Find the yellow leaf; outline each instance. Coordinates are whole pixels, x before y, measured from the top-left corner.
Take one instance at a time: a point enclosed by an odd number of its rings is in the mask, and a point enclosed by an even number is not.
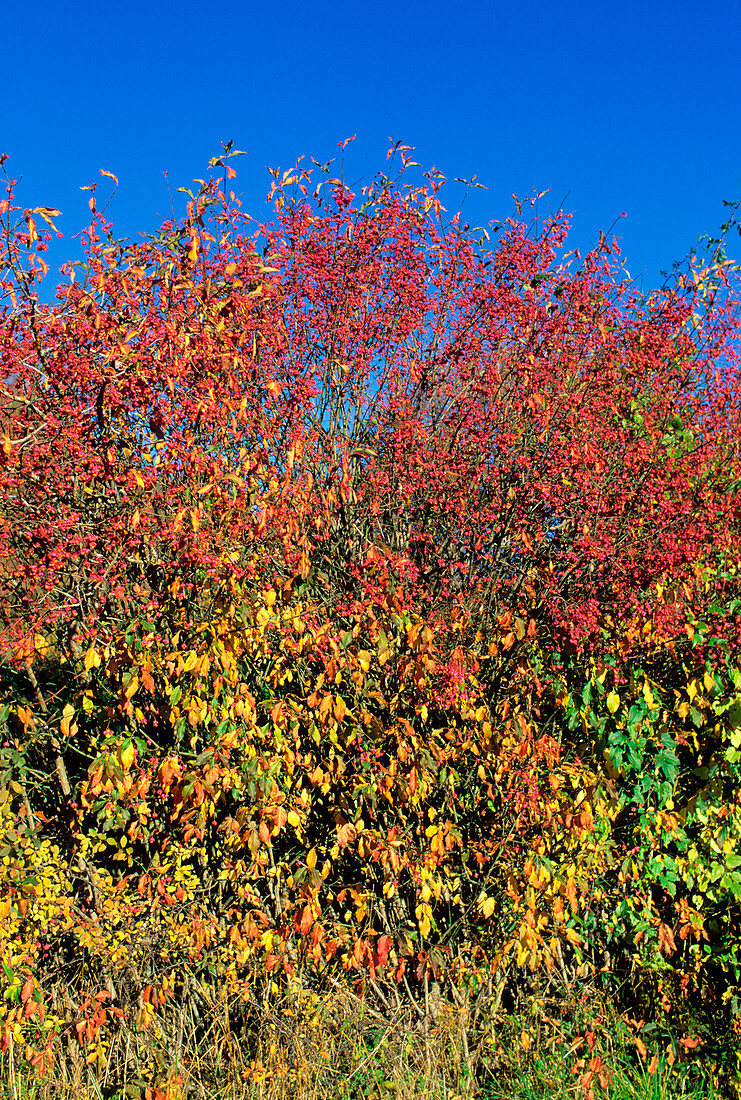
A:
[[[133,742],[129,740],[129,743],[126,747],[122,749],[120,755],[122,764],[125,770],[129,771],[135,755],[135,748]]]
[[[420,904],[415,909],[415,914],[418,920],[419,928],[421,934],[424,938],[428,937],[431,930],[431,911],[429,905],[425,904]]]
[[[93,668],[99,667],[101,663],[101,658],[94,646],[91,646],[85,654],[84,663],[85,670],[88,671]]]
[[[310,870],[314,870],[317,860],[317,855],[316,850],[317,849],[313,848],[308,852],[306,861],[307,865]]]
[[[135,674],[132,678],[125,690],[125,699],[130,700],[138,689],[139,683],[138,675]]]
[[[300,817],[294,810],[290,810],[287,815],[287,820],[290,825],[294,828],[299,827],[300,823]]]
[[[606,699],[607,707],[611,714],[615,714],[620,706],[620,696],[613,690],[607,695]]]
[[[63,715],[60,726],[63,736],[68,737],[70,734],[70,724],[74,716],[74,709],[71,704],[67,704],[63,710]]]

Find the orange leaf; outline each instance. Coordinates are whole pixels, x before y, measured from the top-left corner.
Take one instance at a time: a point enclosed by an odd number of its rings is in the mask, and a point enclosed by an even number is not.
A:
[[[62,216],[62,212],[54,208],[44,207],[38,207],[33,209],[32,213],[39,214],[50,227],[56,232],[56,228],[51,219],[53,218]]]
[[[658,927],[658,936],[659,948],[662,953],[667,956],[676,950],[676,945],[674,936],[671,927],[661,922]]]

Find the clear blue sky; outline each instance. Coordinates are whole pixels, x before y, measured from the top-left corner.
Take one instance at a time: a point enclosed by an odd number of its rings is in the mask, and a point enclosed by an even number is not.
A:
[[[6,167],[24,180],[18,197],[25,206],[46,204],[62,209],[65,237],[78,232],[85,222],[88,195],[78,189],[107,168],[121,179],[110,213],[120,236],[153,230],[171,212],[164,172],[168,170],[173,190],[206,173],[206,163],[229,137],[250,155],[239,160],[237,186],[250,210],[259,215],[269,183],[265,165],[290,167],[302,152],[324,161],[337,154],[337,142],[357,132],[345,160],[348,181],[362,183],[384,167],[388,136],[416,147],[418,160],[451,176],[477,176],[490,190],[476,193],[465,211],[475,225],[513,213],[511,194],[550,189],[546,202],[575,212],[575,244],[586,247],[624,211],[617,228],[631,274],[650,286],[706,232],[715,232],[724,216],[721,200],[741,198],[741,5],[739,1],[535,0],[528,4],[488,0],[379,3],[209,0],[98,2],[7,4],[2,17],[3,100],[0,151],[11,155]],[[76,249],[66,242],[51,254],[55,268]]]

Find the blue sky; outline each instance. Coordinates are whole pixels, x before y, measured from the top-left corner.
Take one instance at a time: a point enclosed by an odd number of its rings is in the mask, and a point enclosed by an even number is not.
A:
[[[202,175],[227,138],[250,155],[239,160],[237,186],[249,210],[259,215],[269,183],[266,166],[290,167],[301,153],[323,161],[338,155],[337,142],[357,132],[357,140],[345,153],[345,177],[358,186],[384,168],[389,136],[416,147],[416,159],[453,177],[478,177],[489,189],[475,192],[466,206],[467,219],[477,225],[513,214],[511,195],[550,190],[545,202],[574,212],[574,244],[586,248],[624,212],[616,227],[631,274],[649,287],[705,233],[714,233],[725,215],[721,200],[741,198],[741,7],[738,2],[559,0],[406,3],[266,2],[130,0],[105,4],[76,0],[63,4],[37,0],[32,6],[6,5],[3,18],[4,117],[0,129],[0,151],[11,155],[6,169],[23,179],[18,198],[26,206],[47,204],[62,209],[65,237],[75,235],[85,223],[88,194],[79,190],[106,169],[118,175],[121,185],[109,211],[120,237],[153,230],[171,213],[165,170],[173,191]],[[51,256],[54,268],[77,250],[66,240]]]

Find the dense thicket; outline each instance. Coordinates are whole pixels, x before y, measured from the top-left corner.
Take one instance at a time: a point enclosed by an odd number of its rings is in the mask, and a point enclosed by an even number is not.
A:
[[[356,196],[326,169],[274,175],[274,222],[259,227],[239,208],[227,154],[210,165],[224,172],[191,195],[185,219],[140,244],[119,243],[92,200],[84,266],[61,281],[53,307],[39,301],[44,251],[59,212],[15,207],[11,180],[2,221],[0,588],[4,657],[0,788],[2,1049],[40,1068],[83,1057],[96,1072],[125,1074],[134,1050],[145,1067],[157,1045],[166,1052],[159,1087],[184,1053],[183,1029],[205,1036],[219,997],[249,1046],[256,1012],[276,990],[350,984],[382,1013],[403,1002],[427,1020],[431,991],[459,1007],[463,1029],[486,1031],[501,1011],[592,992],[647,1023],[636,1044],[651,1066],[697,1049],[731,1067],[739,1000],[741,677],[739,662],[739,315],[735,272],[719,246],[687,263],[663,289],[640,295],[625,274],[615,242],[604,239],[586,257],[567,250],[568,217],[503,222],[475,232],[441,206],[443,179],[434,171],[413,187],[404,148],[398,177],[377,179]],[[597,1054],[576,1064],[586,1091],[605,1069]],[[478,1042],[471,1070],[495,1056]]]

